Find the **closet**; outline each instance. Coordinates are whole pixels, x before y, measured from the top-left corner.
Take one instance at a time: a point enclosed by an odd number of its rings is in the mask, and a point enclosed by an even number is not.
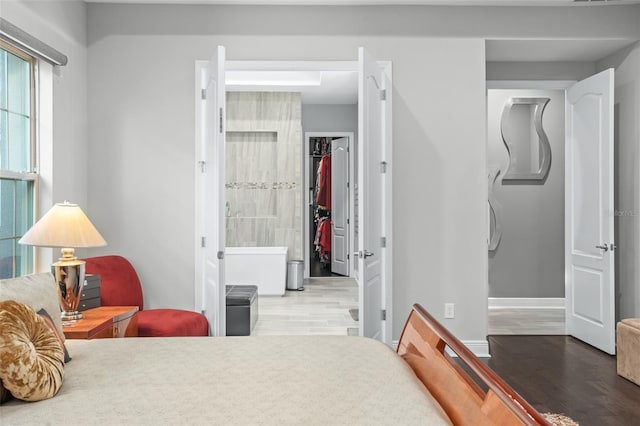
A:
[[[348,139],[343,137],[325,136],[314,136],[308,138],[309,166],[309,221],[310,237],[309,242],[310,264],[310,276],[348,275],[348,269],[341,266],[346,263],[347,251],[345,244],[347,239],[345,217],[348,210],[348,174],[343,169],[349,165],[344,161],[348,152]]]

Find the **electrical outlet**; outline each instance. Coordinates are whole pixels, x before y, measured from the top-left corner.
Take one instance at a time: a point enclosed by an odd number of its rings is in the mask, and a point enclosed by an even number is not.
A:
[[[454,318],[454,304],[452,303],[445,303],[445,309],[444,316],[445,318],[450,319]]]

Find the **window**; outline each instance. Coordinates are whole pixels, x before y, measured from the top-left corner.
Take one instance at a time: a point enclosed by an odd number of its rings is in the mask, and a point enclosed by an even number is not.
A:
[[[34,251],[32,247],[18,244],[18,240],[33,225],[35,192],[37,177],[35,165],[35,73],[36,59],[0,40],[0,278],[9,278],[24,275],[34,271]]]

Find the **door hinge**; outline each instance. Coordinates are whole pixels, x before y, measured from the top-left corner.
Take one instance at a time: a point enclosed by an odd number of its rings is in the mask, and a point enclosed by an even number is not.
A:
[[[381,168],[381,173],[384,174],[386,173],[387,169],[387,163],[386,161],[382,161],[380,164]]]
[[[220,133],[223,133],[223,110],[222,106],[219,110],[219,123],[220,121],[219,129]]]
[[[380,92],[380,100],[384,101],[385,99],[386,101],[386,89],[381,89]]]
[[[202,100],[206,100],[206,89],[201,89],[201,98]]]
[[[348,224],[350,224],[350,220],[348,217],[346,220],[347,225]]]
[[[217,254],[217,259],[222,260],[224,259],[224,251],[218,251]]]
[[[386,237],[381,237],[381,246],[382,248],[386,248]]]
[[[202,236],[204,237],[201,237],[201,246],[202,248],[206,247],[206,237]]]
[[[350,254],[346,254],[348,255],[346,256],[348,261],[350,258]]]
[[[206,169],[206,161],[198,161],[198,166],[199,164],[201,173],[205,173]]]
[[[381,312],[381,319],[384,321],[386,321],[386,309],[383,309]]]

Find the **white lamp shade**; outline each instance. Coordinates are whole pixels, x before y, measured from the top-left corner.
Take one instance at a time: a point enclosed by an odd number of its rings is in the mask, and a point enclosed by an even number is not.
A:
[[[78,205],[65,202],[61,204],[56,204],[37,222],[33,226],[18,242],[21,244],[45,247],[73,248],[94,247],[105,246],[107,243]]]

